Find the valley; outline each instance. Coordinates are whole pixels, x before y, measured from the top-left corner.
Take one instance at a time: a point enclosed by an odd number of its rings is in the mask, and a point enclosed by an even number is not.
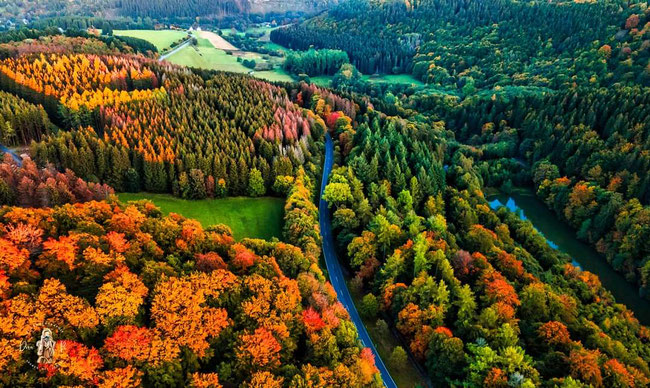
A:
[[[593,388],[650,386],[650,154],[650,7],[643,1],[604,0],[599,2],[486,0],[304,1],[246,0],[94,0],[90,2],[47,0],[0,4],[0,198],[0,386],[265,388],[314,387],[378,388],[382,387]]]

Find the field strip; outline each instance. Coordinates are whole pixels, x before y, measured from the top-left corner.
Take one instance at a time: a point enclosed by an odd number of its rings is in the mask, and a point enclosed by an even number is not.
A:
[[[210,41],[210,42],[215,48],[227,51],[238,51],[239,49],[227,41],[222,37],[213,32],[207,31],[199,31],[199,36]]]

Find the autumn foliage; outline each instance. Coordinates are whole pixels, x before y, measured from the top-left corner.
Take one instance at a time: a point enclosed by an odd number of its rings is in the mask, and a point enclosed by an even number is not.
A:
[[[287,244],[253,240],[234,241],[227,228],[202,229],[199,224],[176,215],[165,217],[151,203],[143,202],[127,205],[116,202],[91,202],[44,209],[4,208],[0,213],[0,339],[1,384],[9,385],[22,381],[105,387],[157,386],[163,381],[174,386],[217,387],[223,386],[278,387],[314,380],[330,385],[343,378],[347,386],[362,387],[377,386],[377,371],[368,350],[362,350],[348,331],[351,324],[331,287],[322,281],[320,270],[311,273],[310,264],[296,269],[293,260],[309,262],[300,249]],[[43,327],[51,327],[56,343],[55,364],[35,369],[29,365],[35,361],[33,353],[20,351],[20,342],[35,345]]]

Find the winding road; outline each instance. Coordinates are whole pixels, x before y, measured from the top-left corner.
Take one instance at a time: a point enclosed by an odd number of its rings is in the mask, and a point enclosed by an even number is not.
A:
[[[355,306],[346,284],[342,269],[336,254],[334,241],[332,233],[331,220],[328,204],[322,197],[326,185],[333,166],[333,143],[329,134],[326,134],[325,155],[321,188],[321,198],[319,204],[319,221],[323,243],[323,250],[326,262],[326,266],[330,277],[330,281],[336,292],[339,300],[347,310],[351,318],[357,329],[358,334],[363,346],[370,348],[374,356],[376,365],[380,373],[385,386],[389,388],[397,388],[397,386],[376,349],[365,327]]]

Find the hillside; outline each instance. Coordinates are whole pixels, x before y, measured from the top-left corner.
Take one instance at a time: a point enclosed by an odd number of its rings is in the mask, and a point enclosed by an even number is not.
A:
[[[339,49],[347,52],[353,64],[363,73],[410,73],[425,82],[450,90],[468,88],[463,92],[510,85],[558,88],[575,81],[581,84],[598,83],[605,85],[620,81],[619,77],[609,75],[607,66],[603,66],[601,46],[626,50],[620,39],[632,28],[639,28],[632,34],[642,41],[647,40],[647,30],[638,18],[626,27],[626,19],[633,13],[640,13],[642,22],[647,9],[645,3],[602,2],[523,2],[496,0],[474,2],[454,0],[392,1],[350,0],[323,14],[291,27],[274,31],[270,38],[275,42],[294,49],[305,50],[310,47]],[[615,64],[616,50],[612,56],[606,47],[612,68]],[[640,80],[647,85],[650,81],[650,73],[645,73]],[[626,51],[621,57],[637,58]],[[642,74],[645,64],[642,60],[638,72]],[[641,51],[641,57],[647,59],[647,52]]]
[[[158,20],[174,20],[183,19],[190,21],[197,17],[205,17],[209,19],[217,19],[227,17],[236,19],[246,15],[264,15],[268,14],[283,15],[288,13],[293,15],[314,14],[337,4],[339,0],[293,0],[287,1],[271,0],[179,0],[174,2],[159,0],[143,1],[131,0],[25,0],[19,3],[9,2],[0,5],[0,27],[18,25],[23,25],[23,19],[29,22],[44,18],[62,16],[92,16],[102,18],[112,18],[120,16],[138,18],[150,18]]]

